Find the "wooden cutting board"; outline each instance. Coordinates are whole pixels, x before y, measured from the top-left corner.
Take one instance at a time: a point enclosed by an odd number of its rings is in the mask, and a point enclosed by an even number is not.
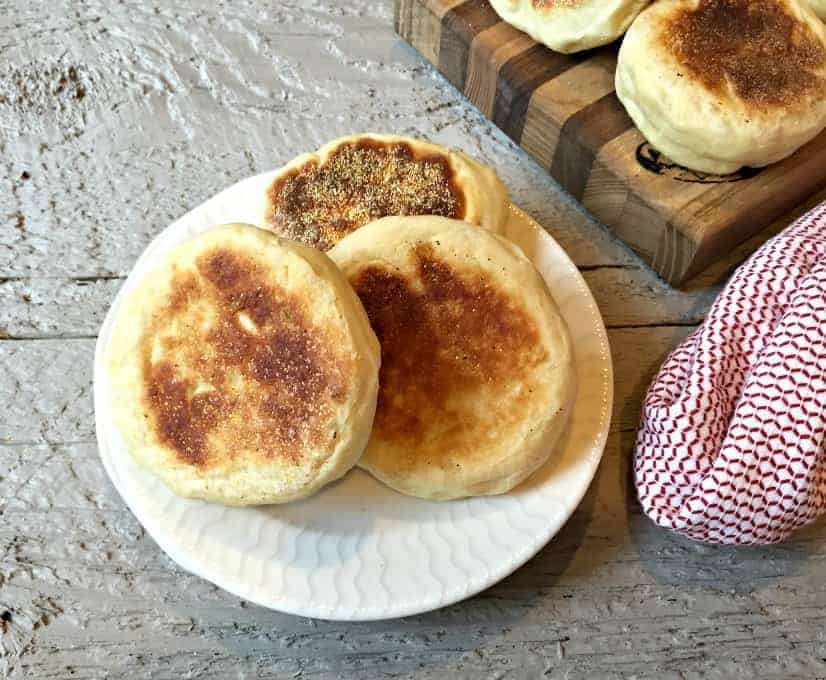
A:
[[[698,173],[677,166],[651,148],[639,133],[613,92],[617,44],[574,55],[556,54],[499,19],[486,0],[395,0],[396,31],[428,60],[483,113],[537,161],[592,214],[632,248],[668,281],[676,286],[797,205],[826,184],[826,131],[784,161],[761,170],[746,169],[725,177]]]

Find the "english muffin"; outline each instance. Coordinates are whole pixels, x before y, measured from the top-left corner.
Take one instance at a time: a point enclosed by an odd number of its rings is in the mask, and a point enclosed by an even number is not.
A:
[[[118,312],[108,354],[114,420],[135,460],[158,476],[176,494],[231,505],[280,503],[305,497],[349,470],[361,455],[368,438],[376,403],[379,347],[361,303],[339,270],[324,254],[250,225],[219,226],[172,249],[151,272],[140,279]]]
[[[492,7],[503,20],[523,31],[535,40],[558,52],[567,53],[576,52],[607,44],[621,36],[649,0],[491,0]]]
[[[620,49],[616,74],[616,92],[635,124],[653,146],[679,164],[695,170],[720,174],[734,172],[743,166],[762,167],[786,157],[826,128],[826,29],[809,8],[793,0],[660,0],[643,11],[631,26]]]
[[[807,0],[810,6],[814,11],[817,16],[822,20],[826,21],[826,0]]]
[[[506,190],[494,172],[462,153],[419,140],[395,136],[370,134],[345,137],[329,143],[316,152],[300,156],[267,178],[262,211],[263,224],[279,235],[326,251],[346,235],[369,222],[385,216],[431,214],[464,220],[495,232],[503,231],[507,218],[509,202]]]
[[[541,276],[519,248],[504,238],[460,221],[435,216],[385,217],[345,237],[329,253],[344,272],[363,303],[381,345],[382,358],[378,404],[372,435],[359,465],[391,487],[403,493],[428,499],[445,499],[507,492],[537,469],[551,454],[571,411],[576,379],[567,328]]]

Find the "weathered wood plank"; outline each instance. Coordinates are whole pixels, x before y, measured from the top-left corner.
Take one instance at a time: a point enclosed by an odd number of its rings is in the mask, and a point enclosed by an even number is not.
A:
[[[0,338],[6,337],[21,338],[93,336],[97,334],[110,305],[123,282],[123,278],[32,278],[0,280]]]
[[[37,278],[0,282],[0,337],[25,338],[43,338],[95,336],[112,301],[123,283],[123,279],[52,279]],[[605,322],[610,327],[630,325],[699,323],[717,292],[717,287],[702,288],[689,293],[676,291],[639,266],[588,268],[584,275],[601,308]]]
[[[92,399],[92,366],[95,338],[31,340],[29,341],[0,340],[0,364],[7,368],[0,376],[0,393],[7,397],[6,417],[0,424],[0,444],[59,444],[77,442],[92,442],[95,438]],[[640,400],[645,388],[664,357],[691,329],[689,325],[609,329],[615,375],[615,404],[612,429],[626,431],[636,429]]]
[[[733,269],[768,238],[788,225],[784,218],[775,222],[765,231],[742,244],[679,290],[671,287],[645,267],[634,263],[634,257],[617,259],[625,264],[592,265],[583,264],[583,273],[600,307],[606,325],[613,328],[634,325],[675,325],[699,323]],[[92,336],[96,334],[112,300],[122,284],[124,275],[114,274],[99,276],[37,276],[0,279],[0,336],[24,338]],[[537,216],[560,243],[572,246],[584,261],[600,260],[600,250],[612,248],[610,243],[581,244],[581,230],[589,227],[580,223],[579,214],[567,214],[563,205],[548,210],[534,205]],[[802,213],[826,198],[825,190],[802,205],[797,212]]]
[[[697,320],[735,263],[760,239],[676,293],[640,266],[640,261],[567,199],[544,171],[488,124],[393,36],[391,2],[204,3],[188,1],[120,4],[101,1],[40,3],[0,0],[0,327],[7,335],[60,338],[0,341],[0,669],[0,678],[327,678],[639,678],[826,677],[824,628],[826,525],[820,522],[782,546],[745,550],[698,545],[658,530],[640,514],[630,483],[629,464],[640,400],[660,360],[687,331]],[[583,503],[553,542],[517,573],[474,599],[427,615],[373,624],[344,624],[286,616],[250,605],[177,568],[143,531],[109,483],[96,454],[91,394],[94,335],[120,280],[86,277],[124,275],[151,236],[182,212],[234,180],[275,165],[338,134],[365,129],[421,134],[462,148],[496,166],[518,203],[536,217],[584,269],[609,325],[616,375],[615,420],[601,468]]]
[[[94,338],[80,340],[0,341],[0,394],[3,398],[4,412],[0,427],[0,444],[85,442],[94,440],[94,424],[92,400],[92,361],[94,354]]]

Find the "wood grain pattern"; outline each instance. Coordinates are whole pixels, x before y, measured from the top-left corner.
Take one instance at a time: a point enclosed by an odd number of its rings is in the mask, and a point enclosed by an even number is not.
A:
[[[732,268],[767,237],[766,231],[730,253],[680,290],[671,289],[574,205],[543,170],[489,128],[461,94],[438,78],[422,77],[423,61],[393,35],[391,0],[206,3],[202,0],[160,0],[148,3],[5,0],[0,90],[11,99],[0,106],[0,401],[0,676],[5,680],[175,679],[470,680],[541,678],[552,680],[807,679],[826,676],[826,522],[820,522],[781,545],[752,549],[702,545],[657,529],[640,513],[629,477],[630,456],[643,392],[659,362],[703,315]],[[275,168],[335,137],[366,130],[403,132],[465,149],[496,168],[518,202],[544,226],[582,269],[607,322],[615,365],[614,427],[596,480],[571,520],[544,550],[511,577],[473,599],[427,615],[367,624],[344,624],[282,615],[242,601],[174,565],[140,526],[108,481],[96,449],[91,394],[94,339],[105,312],[136,259],[160,228],[236,180]],[[82,100],[55,92],[50,70],[73,68],[86,87]]]
[[[500,20],[486,0],[396,0],[396,30],[492,121],[545,168],[576,199],[672,284],[678,285],[826,185],[826,131],[786,160],[754,174],[747,172],[725,177],[709,176],[674,167],[665,158],[646,168],[637,157],[645,142],[614,94],[613,80],[618,46],[614,45],[569,56],[553,52]]]

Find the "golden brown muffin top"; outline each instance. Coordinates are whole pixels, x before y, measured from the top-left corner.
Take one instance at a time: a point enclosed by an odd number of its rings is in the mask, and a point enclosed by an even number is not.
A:
[[[173,275],[171,292],[138,344],[142,360],[144,411],[157,442],[174,450],[180,461],[203,468],[218,468],[239,449],[248,457],[278,458],[297,465],[305,448],[329,436],[324,428],[336,406],[344,400],[351,369],[350,360],[337,354],[338,339],[327,329],[313,325],[308,308],[311,302],[274,285],[261,265],[244,253],[220,246],[199,256],[195,270],[179,270]]]
[[[474,395],[491,393],[514,381],[531,382],[531,371],[546,357],[535,322],[518,303],[477,266],[458,267],[438,257],[430,245],[421,244],[412,252],[412,273],[404,273],[382,265],[367,265],[349,277],[365,308],[381,345],[380,387],[374,430],[384,439],[409,446],[411,451],[426,451],[428,456],[472,457],[483,431],[473,413]],[[520,415],[518,400],[531,398],[528,393],[514,396],[507,390],[500,396],[508,408],[489,414],[490,432]],[[439,446],[427,446],[436,437]]]
[[[668,20],[659,37],[665,47],[672,52],[688,76],[698,81],[712,92],[723,93],[729,85],[734,93],[749,106],[757,108],[796,107],[826,93],[824,70],[826,63],[826,50],[821,39],[804,23],[791,14],[787,3],[775,0],[701,0],[694,9],[682,8]]]

